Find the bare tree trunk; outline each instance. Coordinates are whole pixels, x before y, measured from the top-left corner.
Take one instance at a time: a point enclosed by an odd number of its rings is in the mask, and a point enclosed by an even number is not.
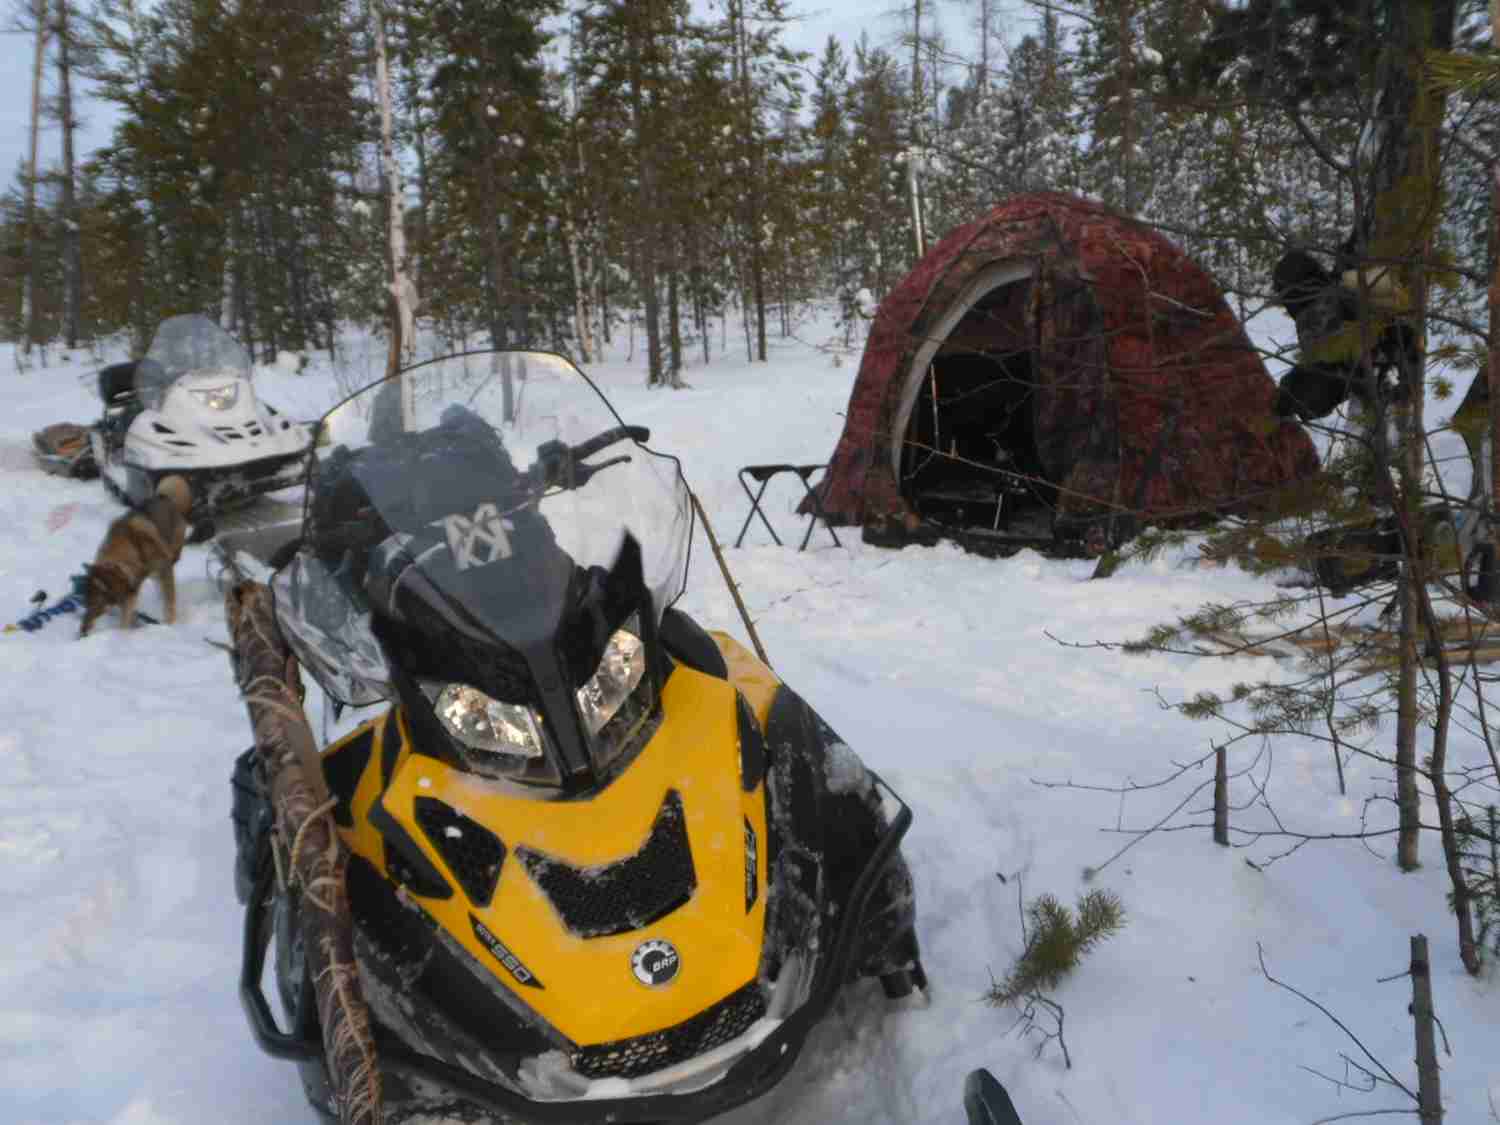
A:
[[[392,333],[401,343],[402,359],[410,360],[415,344],[415,310],[418,300],[415,284],[410,276],[404,226],[404,192],[399,165],[395,156],[392,94],[387,49],[383,0],[369,0],[369,10],[375,50],[376,94],[379,105],[381,128],[381,163],[387,199],[390,292],[393,298],[396,321],[392,326]],[[402,418],[404,428],[412,429],[415,410],[411,400],[412,388],[402,381]]]
[[[594,350],[587,299],[587,281],[582,265],[582,258],[579,247],[579,236],[571,204],[564,203],[563,233],[568,251],[574,292],[573,311],[574,330],[577,337],[581,363],[587,364],[592,362]]]
[[[666,382],[663,366],[657,267],[659,217],[655,192],[656,183],[654,146],[648,132],[647,111],[645,105],[644,40],[652,34],[652,30],[637,28],[632,21],[629,66],[630,102],[638,176],[637,252],[638,278],[643,298],[648,361],[647,386],[656,386]],[[655,134],[653,121],[650,133]]]
[[[419,294],[422,283],[422,268],[430,251],[428,244],[428,206],[430,198],[426,136],[426,131],[423,124],[417,77],[413,68],[408,68],[407,77],[413,116],[412,128],[413,138],[413,149],[417,160],[418,194],[415,239],[417,249],[415,255],[408,254],[409,262],[409,272]],[[415,339],[406,344],[411,348],[415,348]]]
[[[1491,521],[1492,566],[1500,570],[1500,160],[1490,167],[1490,228],[1491,280],[1488,293],[1489,317],[1489,346],[1486,367],[1490,429],[1488,445],[1490,478],[1487,506]],[[1500,45],[1500,0],[1491,0],[1492,42]]]
[[[988,94],[990,73],[991,41],[996,14],[993,0],[977,0],[979,8],[979,58],[976,85],[982,97]]]
[[[489,314],[489,327],[492,348],[505,349],[510,343],[508,328],[501,304],[508,298],[509,276],[502,263],[505,250],[498,217],[492,206],[484,220],[487,237],[486,271],[490,291]],[[508,361],[501,365],[502,407],[504,421],[514,421],[516,398],[511,366]],[[493,201],[493,192],[488,192],[485,197]]]
[[[679,302],[679,274],[675,259],[668,270],[668,334],[669,356],[669,382],[674,387],[682,386],[681,373],[683,364],[680,307]],[[676,257],[676,242],[674,238],[673,249],[673,256]]]
[[[300,898],[300,922],[308,973],[313,983],[328,1072],[341,1125],[378,1125],[382,1118],[382,1093],[375,1043],[353,951],[353,928],[345,879],[348,854],[334,828],[316,740],[302,710],[296,664],[275,624],[269,587],[246,581],[229,589],[225,605],[237,678],[251,720],[257,752],[265,770],[284,867]]]
[[[923,5],[922,0],[913,0],[913,17],[911,69],[911,94],[912,98],[910,136],[913,147],[918,143],[920,131],[918,125],[922,115],[923,93],[920,55],[922,39]]]
[[[574,296],[573,309],[574,328],[578,341],[581,363],[591,363],[594,352],[594,345],[589,304],[589,279],[580,248],[580,238],[576,208],[571,193],[564,192],[563,233],[568,252],[573,283]],[[570,116],[576,131],[580,109],[577,57],[578,34],[572,35],[573,57]],[[577,159],[575,171],[581,185],[587,166],[584,156],[581,134],[575,133],[574,153]]]
[[[734,67],[741,101],[743,142],[749,149],[749,172],[745,198],[745,239],[747,244],[750,288],[749,295],[754,307],[756,324],[754,360],[767,361],[765,256],[762,235],[765,168],[753,87],[750,74],[748,32],[743,0],[730,0],[729,14],[734,42]]]
[[[77,201],[74,135],[76,122],[73,110],[71,40],[69,0],[58,0],[57,31],[58,43],[59,113],[62,135],[63,173],[61,187],[61,208],[63,223],[62,253],[64,280],[64,333],[68,349],[76,348],[81,335],[80,325],[82,296],[81,227]]]
[[[36,188],[38,180],[38,152],[43,68],[47,36],[47,0],[34,0],[35,46],[32,89],[29,158],[27,168],[24,220],[27,266],[22,293],[21,324],[23,333],[22,354],[29,359],[38,331],[36,300],[38,281],[37,275],[40,256],[36,225]]]
[[[920,63],[923,8],[922,0],[914,0],[913,15],[911,78],[912,85],[907,164],[908,189],[912,214],[914,244],[917,259],[924,257],[926,252],[926,237],[918,178],[918,153],[922,147],[922,132],[921,126],[923,97],[922,73]]]
[[[1462,850],[1453,813],[1455,801],[1445,775],[1448,734],[1451,723],[1452,699],[1451,673],[1444,678],[1451,682],[1443,684],[1444,697],[1439,729],[1435,736],[1431,767],[1431,779],[1439,815],[1441,843],[1452,892],[1452,904],[1457,926],[1460,959],[1471,976],[1478,976],[1482,968],[1481,953],[1475,936],[1473,912],[1473,896],[1463,864]],[[1429,630],[1432,636],[1439,636],[1438,630],[1434,627]],[[1439,652],[1439,659],[1446,668],[1446,660]]]
[[[1215,843],[1224,846],[1229,846],[1227,748],[1221,744],[1215,750],[1215,774],[1213,794],[1213,839]]]
[[[1410,545],[1398,586],[1400,605],[1397,729],[1395,750],[1398,821],[1397,864],[1404,872],[1420,868],[1420,793],[1417,782],[1417,703],[1418,637],[1420,612],[1417,584],[1421,579],[1419,566],[1413,568],[1413,556],[1420,545]],[[1405,502],[1406,492],[1403,488],[1399,502]]]
[[[232,334],[236,331],[238,308],[237,280],[235,247],[238,241],[237,233],[238,223],[237,208],[231,206],[225,218],[224,254],[221,267],[220,326]]]
[[[1424,257],[1431,249],[1441,204],[1438,139],[1445,103],[1442,93],[1423,83],[1423,60],[1429,50],[1451,48],[1455,20],[1454,0],[1414,0],[1391,6],[1375,114],[1369,129],[1376,140],[1372,191],[1366,206],[1356,206],[1355,261],[1360,289],[1362,349],[1373,347],[1366,265],[1394,271],[1415,299],[1412,314],[1421,346],[1425,347],[1426,271]],[[1417,643],[1426,572],[1420,510],[1424,464],[1423,406],[1425,357],[1420,351],[1415,357],[1402,357],[1400,368],[1407,404],[1402,446],[1395,461],[1401,483],[1393,507],[1402,531],[1401,633],[1396,750],[1398,821],[1397,862],[1406,871],[1419,864],[1420,796],[1417,786]],[[1377,460],[1378,477],[1391,461]]]
[[[597,318],[597,339],[601,356],[605,348],[612,343],[612,334],[609,277],[609,266],[613,247],[601,244],[595,247],[590,269],[591,302]],[[596,216],[596,229],[601,232],[609,231],[611,216],[607,199],[601,199],[598,204],[598,212]]]
[[[1134,79],[1135,53],[1131,20],[1133,4],[1121,3],[1118,8],[1118,26],[1120,70],[1117,94],[1122,115],[1122,132],[1118,148],[1120,173],[1124,194],[1124,211],[1132,217],[1138,213],[1141,203],[1136,171],[1136,148],[1139,142],[1136,132],[1136,84]]]
[[[702,241],[702,231],[695,223],[690,230],[690,239],[692,303],[695,328],[700,338],[704,365],[708,366],[711,357],[709,335],[710,327],[708,314],[704,297],[704,279]]]
[[[1423,1125],[1437,1125],[1443,1118],[1440,1087],[1440,1077],[1435,1038],[1435,1014],[1433,1005],[1427,939],[1422,935],[1412,935],[1410,971],[1413,988],[1412,1015],[1414,1019],[1418,1076],[1418,1114]]]

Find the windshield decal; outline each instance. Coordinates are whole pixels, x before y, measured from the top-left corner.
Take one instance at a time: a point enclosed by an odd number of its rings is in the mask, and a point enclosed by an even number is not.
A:
[[[459,572],[486,565],[512,557],[513,551],[509,534],[514,528],[512,521],[500,513],[495,503],[487,502],[480,505],[471,519],[463,514],[453,514],[432,522],[432,526],[443,528]]]

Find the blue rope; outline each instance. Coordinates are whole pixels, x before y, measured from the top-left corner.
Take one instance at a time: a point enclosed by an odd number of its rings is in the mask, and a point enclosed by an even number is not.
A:
[[[55,617],[82,611],[86,602],[86,586],[88,574],[87,565],[82,573],[72,576],[70,580],[71,592],[52,605],[35,611],[15,623],[15,627],[28,633],[38,631]]]
[[[70,577],[71,592],[52,605],[37,610],[6,628],[6,632],[18,630],[30,633],[37,632],[54,618],[81,611],[86,607],[86,588],[89,570],[87,564],[82,573]],[[159,625],[160,621],[145,613],[137,611],[136,620],[144,624]]]

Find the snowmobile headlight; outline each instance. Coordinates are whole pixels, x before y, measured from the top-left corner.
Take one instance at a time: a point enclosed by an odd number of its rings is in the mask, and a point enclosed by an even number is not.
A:
[[[608,641],[599,665],[593,676],[577,692],[579,710],[590,735],[598,735],[619,712],[640,683],[645,672],[645,647],[639,636],[627,626],[616,631]]]
[[[202,404],[212,410],[225,411],[232,409],[237,403],[239,395],[239,382],[233,382],[221,386],[202,388],[190,388],[190,393]]]
[[[498,701],[476,688],[459,682],[420,681],[420,686],[444,730],[454,739],[467,766],[484,777],[552,784],[558,780],[546,754],[545,720],[534,707]],[[594,674],[576,693],[578,709],[600,765],[614,761],[630,748],[654,708],[649,678],[645,676],[646,652],[635,617],[611,636]]]
[[[543,783],[555,781],[555,775],[546,757],[542,717],[531,707],[496,700],[476,688],[462,683],[425,681],[420,684],[444,730],[454,739],[467,766],[479,775],[503,779]]]
[[[438,717],[449,734],[462,745],[471,750],[528,759],[541,758],[544,754],[540,719],[530,707],[497,701],[474,687],[458,683],[424,685]]]
[[[633,617],[611,636],[595,673],[577,692],[579,711],[592,742],[596,764],[602,766],[618,760],[631,748],[639,744],[641,733],[654,711],[653,679],[646,675],[646,648],[641,638],[638,618]]]

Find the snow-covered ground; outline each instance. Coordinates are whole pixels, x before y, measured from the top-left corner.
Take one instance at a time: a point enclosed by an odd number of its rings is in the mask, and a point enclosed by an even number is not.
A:
[[[1435,838],[1424,840],[1426,868],[1398,875],[1386,841],[1315,844],[1257,871],[1285,842],[1239,851],[1214,847],[1206,830],[1150,836],[1087,885],[1082,876],[1129,840],[1110,829],[1151,825],[1187,794],[1183,784],[1128,796],[1038,785],[1065,780],[1104,787],[1152,780],[1205,752],[1214,733],[1158,705],[1275,670],[1271,660],[1220,662],[1066,646],[1129,637],[1206,601],[1260,595],[1268,586],[1233,569],[1201,569],[1180,553],[1093,583],[1088,562],[973,558],[950,546],[889,552],[866,546],[852,529],[837,549],[821,528],[806,553],[773,546],[758,526],[729,558],[774,665],[916,809],[906,849],[917,879],[919,932],[933,989],[927,1009],[890,1010],[875,988],[854,989],[820,1029],[789,1080],[734,1121],[958,1123],[964,1073],[987,1065],[1009,1089],[1027,1125],[1216,1121],[1216,1125],[1300,1125],[1341,1113],[1408,1107],[1400,1091],[1344,1091],[1311,1070],[1357,1082],[1339,1055],[1362,1055],[1325,1016],[1263,979],[1257,958],[1339,1016],[1402,1081],[1415,1085],[1408,981],[1376,982],[1406,969],[1409,934],[1430,935],[1435,1003],[1453,1053],[1441,1059],[1448,1122],[1486,1122],[1500,1103],[1500,1005],[1496,981],[1468,979],[1458,962]],[[255,1049],[235,998],[241,914],[233,896],[228,771],[250,734],[224,655],[206,642],[227,637],[206,548],[188,547],[177,570],[182,617],[176,627],[121,632],[113,619],[79,643],[75,617],[0,639],[0,897],[0,1121],[26,1125],[188,1125],[309,1121],[294,1070]],[[677,453],[727,546],[748,510],[734,473],[743,463],[827,460],[858,363],[791,340],[776,344],[768,366],[733,359],[689,371],[690,391],[649,393],[623,353],[592,369],[626,420],[651,426],[654,447]],[[37,588],[60,597],[119,510],[98,485],[42,475],[28,457],[29,432],[51,422],[94,417],[93,359],[84,356],[19,375],[0,350],[0,616],[19,619]],[[1017,889],[1071,901],[1091,884],[1119,894],[1129,922],[1057,990],[1073,1065],[1012,1031],[1014,1016],[980,1000],[1021,947]],[[1388,773],[1356,760],[1341,799],[1326,750],[1278,745],[1268,791],[1286,825],[1305,831],[1354,831],[1367,797],[1392,792]],[[335,399],[340,380],[323,355],[304,374],[262,369],[261,394],[290,414],[310,417]],[[698,549],[685,608],[707,624],[742,633],[707,549]],[[773,520],[799,536],[795,481],[783,477],[771,491]],[[378,370],[378,351],[346,361],[345,382]]]

